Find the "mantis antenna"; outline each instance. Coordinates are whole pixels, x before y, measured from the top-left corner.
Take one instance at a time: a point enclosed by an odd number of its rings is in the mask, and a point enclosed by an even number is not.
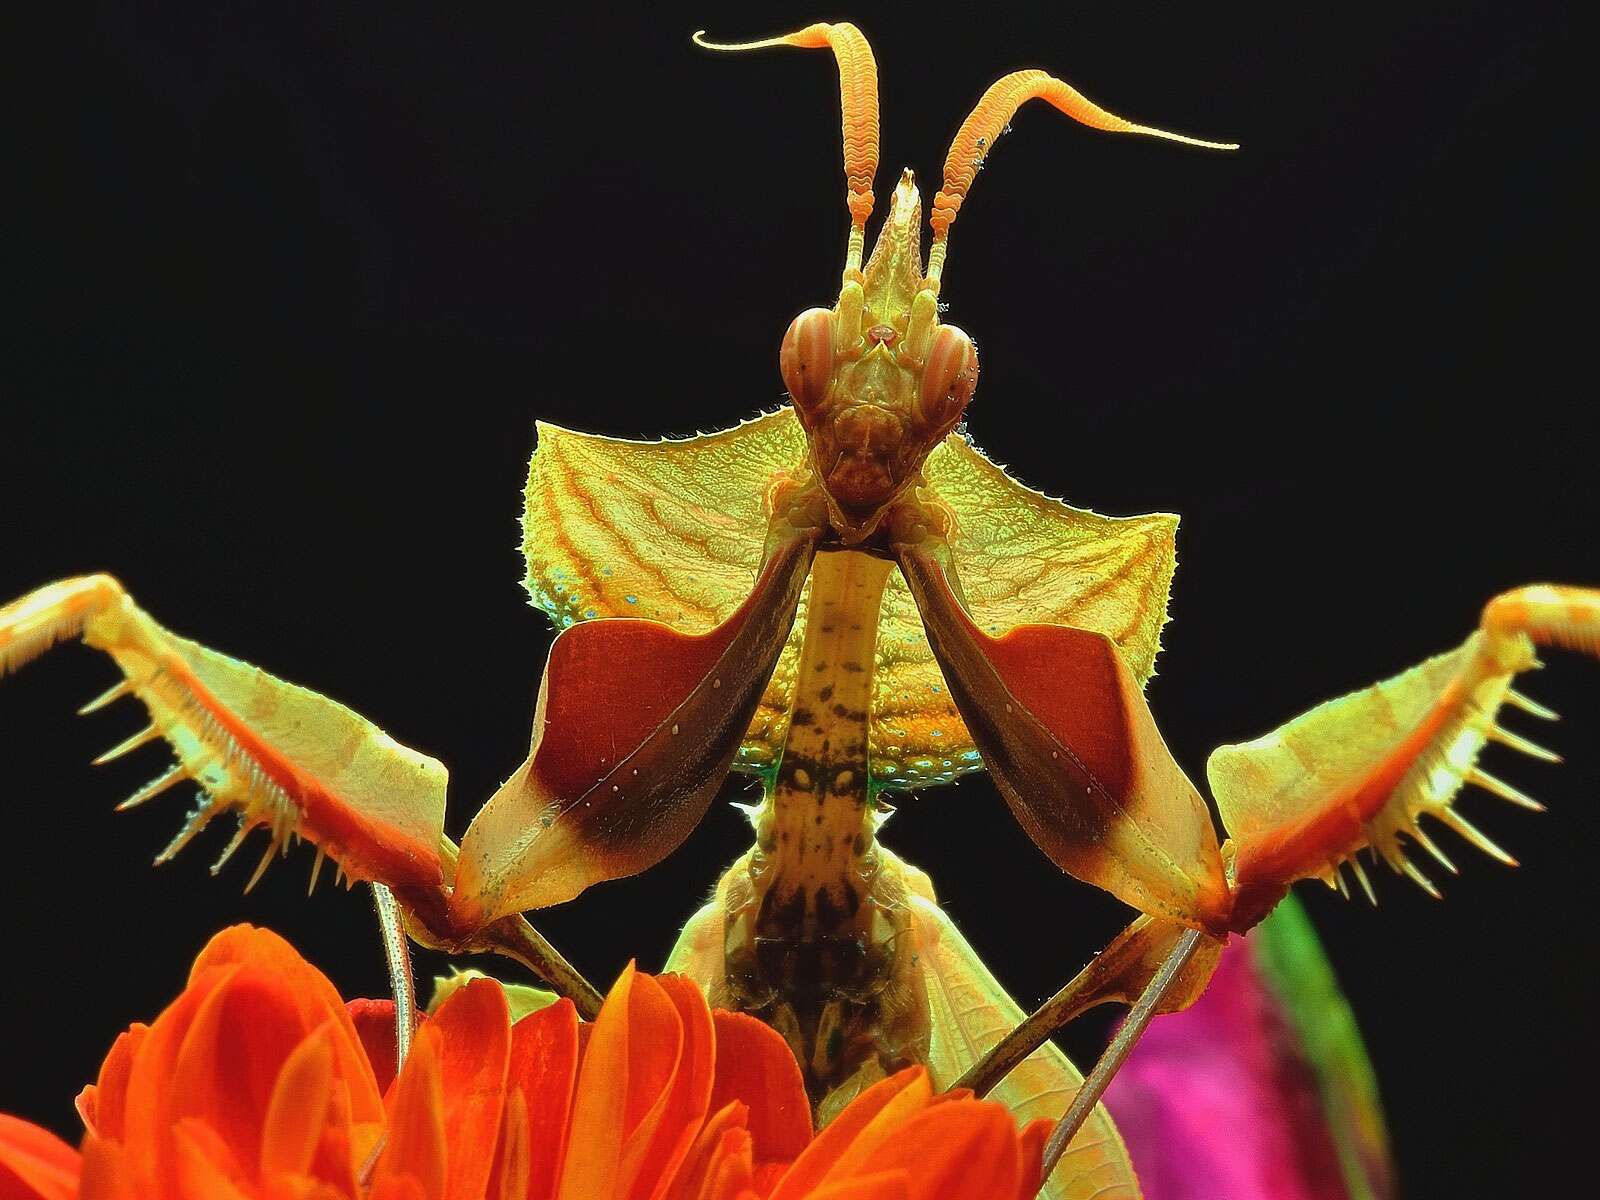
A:
[[[846,204],[852,216],[844,278],[859,281],[864,249],[865,226],[874,206],[873,183],[879,156],[879,111],[876,61],[863,33],[851,23],[818,23],[793,33],[745,43],[723,44],[706,41],[703,29],[691,36],[695,45],[713,51],[736,52],[783,46],[803,48],[832,47],[839,68],[843,140],[843,155],[847,186]]]
[[[926,285],[937,294],[947,249],[948,232],[988,152],[1021,105],[1032,99],[1041,99],[1068,116],[1089,127],[1112,132],[1141,134],[1208,149],[1235,150],[1238,144],[1207,141],[1131,122],[1098,107],[1069,85],[1042,70],[1032,69],[1009,73],[990,86],[958,130],[947,155],[943,170],[943,185],[934,199],[930,220],[934,236],[929,254]]]

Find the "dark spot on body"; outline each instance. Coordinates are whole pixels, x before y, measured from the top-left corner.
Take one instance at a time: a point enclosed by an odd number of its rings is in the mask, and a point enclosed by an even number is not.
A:
[[[797,937],[802,929],[805,910],[805,894],[803,889],[795,888],[782,895],[775,888],[768,891],[761,904],[756,921],[758,940],[775,935]]]
[[[814,895],[813,905],[819,930],[830,931],[838,928],[843,915],[828,888],[818,888]],[[847,893],[852,889],[844,888]]]

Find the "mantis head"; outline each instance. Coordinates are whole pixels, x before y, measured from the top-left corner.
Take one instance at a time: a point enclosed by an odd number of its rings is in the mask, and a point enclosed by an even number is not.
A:
[[[1013,72],[991,86],[961,126],[948,152],[930,220],[933,236],[925,264],[921,254],[921,200],[910,169],[903,172],[869,261],[862,270],[866,223],[874,205],[872,187],[878,160],[878,103],[875,59],[863,35],[854,25],[820,23],[794,33],[750,43],[714,45],[697,32],[694,41],[706,49],[738,51],[782,45],[833,49],[839,68],[850,232],[840,293],[834,307],[808,309],[793,320],[780,346],[780,371],[809,442],[811,470],[826,499],[833,528],[847,545],[868,539],[894,501],[917,480],[925,458],[961,420],[977,383],[978,359],[973,339],[957,326],[941,323],[938,299],[950,228],[988,151],[1023,102],[1039,98],[1082,123],[1102,130],[1150,135],[1208,148],[1233,149],[1233,145],[1202,141],[1133,123],[1099,108],[1063,82],[1038,69]]]
[[[834,526],[846,542],[859,540],[875,528],[883,511],[917,475],[925,458],[961,419],[977,385],[978,359],[973,340],[959,327],[939,324],[935,294],[922,286],[919,194],[910,170],[905,170],[866,270],[845,281],[834,309],[813,308],[796,317],[782,340],[779,357],[781,374],[809,440],[811,465],[826,496]]]

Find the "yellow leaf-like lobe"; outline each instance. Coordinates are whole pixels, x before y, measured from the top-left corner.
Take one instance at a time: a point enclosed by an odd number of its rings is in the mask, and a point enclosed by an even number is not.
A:
[[[804,464],[806,439],[791,409],[781,409],[727,430],[676,441],[643,442],[579,433],[541,422],[526,490],[524,545],[529,596],[562,628],[582,619],[625,616],[659,621],[687,634],[705,633],[725,620],[748,596],[760,567],[767,523],[762,500],[774,473]],[[736,766],[760,771],[773,766],[787,728],[788,698],[804,626],[804,595],[793,632],[755,715]]]
[[[774,472],[799,466],[805,459],[805,436],[789,410],[779,410],[727,430],[686,439],[644,442],[579,433],[541,422],[525,495],[524,546],[528,566],[526,585],[535,603],[562,627],[590,617],[627,616],[659,621],[691,635],[706,632],[727,618],[747,596],[760,565],[767,524],[762,498]]]
[[[1063,624],[1102,633],[1115,642],[1136,678],[1144,684],[1153,673],[1175,565],[1176,514],[1153,514],[1114,519],[1073,507],[1021,485],[964,438],[952,434],[929,458],[924,471],[930,485],[957,517],[958,528],[952,549],[968,607],[985,632],[995,636],[1024,623]]]
[[[1165,513],[1114,519],[1071,507],[1020,484],[961,435],[952,434],[929,456],[923,472],[931,490],[954,514],[957,529],[950,545],[970,613],[982,631],[994,637],[1020,625],[1035,623],[1067,625],[1106,634],[1116,645],[1141,685],[1152,675],[1175,565],[1176,516]],[[897,569],[886,588],[880,621],[871,747],[874,774],[883,786],[918,786],[945,781],[981,767],[981,760],[946,688],[905,580]]]
[[[640,442],[579,433],[542,423],[527,486],[524,531],[529,595],[561,627],[592,617],[633,616],[658,620],[690,634],[704,632],[726,618],[747,595],[759,567],[766,526],[763,498],[775,472],[801,469],[806,461],[806,437],[788,407],[723,431],[678,441]],[[952,549],[974,619],[991,635],[1028,622],[1067,624],[1102,632],[1114,640],[1141,684],[1152,672],[1175,562],[1175,515],[1108,518],[1071,507],[1020,485],[958,434],[932,452],[923,469],[928,486],[953,513],[959,530]],[[895,571],[887,585],[881,609],[871,739],[874,778],[878,786],[905,787],[945,782],[982,764],[945,686],[904,579]],[[771,769],[782,746],[806,609],[804,596],[798,619],[735,763],[757,773]]]

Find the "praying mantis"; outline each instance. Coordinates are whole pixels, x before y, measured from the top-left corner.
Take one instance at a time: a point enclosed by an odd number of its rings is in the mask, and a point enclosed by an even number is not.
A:
[[[580,1001],[593,994],[519,916],[653,864],[683,842],[731,766],[765,780],[753,849],[729,870],[671,958],[720,1004],[762,1014],[795,1046],[822,1117],[866,1083],[906,1062],[928,1062],[942,1087],[995,1074],[1009,1056],[1024,1061],[992,1087],[1022,1115],[1056,1114],[1079,1079],[1057,1052],[1008,1035],[1021,1017],[938,907],[929,880],[876,842],[883,794],[986,767],[1029,834],[1059,867],[1124,899],[1142,916],[1045,1015],[1047,1025],[1104,998],[1154,994],[1153,1006],[1176,1006],[1203,986],[1206,963],[1224,936],[1249,926],[1298,878],[1366,881],[1357,853],[1365,847],[1419,880],[1403,839],[1440,854],[1416,819],[1427,814],[1494,852],[1452,806],[1464,781],[1530,803],[1474,764],[1487,738],[1535,749],[1493,722],[1503,703],[1545,714],[1509,687],[1540,643],[1595,651],[1600,598],[1583,589],[1523,588],[1490,602],[1479,629],[1458,649],[1213,757],[1207,774],[1231,841],[1219,846],[1206,803],[1168,755],[1143,699],[1172,578],[1172,517],[1107,520],[1048,501],[1014,483],[956,432],[978,380],[972,339],[942,320],[938,300],[949,230],[986,151],[1020,102],[1037,97],[1100,129],[1168,136],[1115,118],[1040,72],[1006,76],[957,134],[932,211],[933,245],[922,259],[919,191],[902,175],[870,259],[865,252],[877,162],[872,53],[854,27],[832,24],[778,40],[833,49],[840,63],[850,230],[844,275],[834,306],[801,314],[783,340],[779,362],[793,405],[725,433],[679,443],[633,444],[543,428],[527,491],[529,585],[537,602],[568,628],[550,652],[529,760],[486,804],[457,848],[442,837],[445,768],[393,742],[343,707],[164,631],[106,576],[55,583],[0,610],[0,669],[9,671],[54,641],[77,634],[111,654],[128,678],[90,708],[132,693],[151,709],[152,726],[111,753],[166,738],[179,761],[132,802],[194,778],[203,798],[168,855],[223,810],[241,818],[230,853],[256,827],[272,839],[254,877],[294,838],[308,839],[346,875],[391,887],[418,939],[450,948],[512,952]],[[1093,1115],[1098,1136],[1074,1142],[1054,1184],[1131,1179],[1109,1125]],[[1191,957],[1150,992],[1182,942]]]

